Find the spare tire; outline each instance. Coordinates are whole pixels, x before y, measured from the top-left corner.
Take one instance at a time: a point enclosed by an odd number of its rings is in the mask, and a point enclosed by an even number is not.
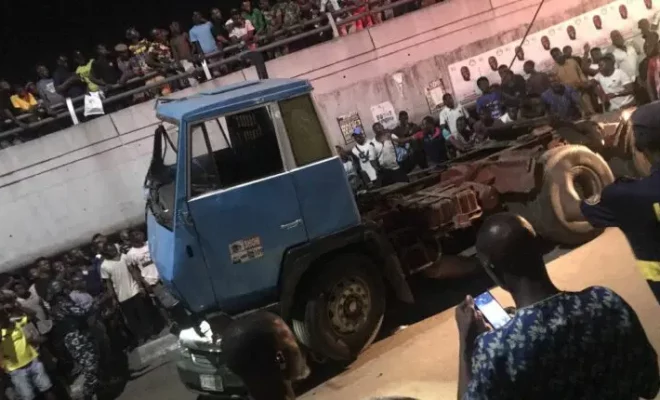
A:
[[[525,204],[509,204],[509,209],[522,215],[527,218],[541,236],[561,244],[572,245],[581,244],[595,237],[599,232],[588,223],[581,214],[580,207],[581,201],[593,195],[600,194],[604,187],[615,181],[611,169],[601,156],[593,152],[584,146],[570,145],[557,149],[553,149],[549,157],[541,157],[540,161],[543,165],[543,180],[541,188],[535,199]]]

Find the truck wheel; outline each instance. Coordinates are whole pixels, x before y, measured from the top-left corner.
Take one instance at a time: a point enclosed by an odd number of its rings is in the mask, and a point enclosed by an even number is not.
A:
[[[607,164],[600,155],[594,153],[584,146],[571,145],[556,151],[545,161],[543,181],[540,192],[534,200],[524,204],[517,203],[509,205],[510,210],[518,213],[527,218],[541,236],[559,243],[569,245],[578,245],[594,238],[600,231],[592,227],[583,217],[580,210],[581,201],[593,195],[601,193],[604,187],[614,181],[612,172]]]
[[[310,285],[301,308],[301,312],[293,321],[293,329],[299,340],[313,351],[333,360],[344,361],[352,360],[374,341],[383,321],[386,301],[384,284],[378,269],[368,257],[357,254],[342,254],[326,263]]]

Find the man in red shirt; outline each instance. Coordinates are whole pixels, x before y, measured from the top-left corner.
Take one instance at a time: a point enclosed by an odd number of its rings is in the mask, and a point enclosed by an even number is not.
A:
[[[660,57],[658,41],[658,36],[656,33],[652,33],[650,39],[647,39],[644,44],[644,50],[647,56],[647,66],[646,85],[651,101],[658,100],[660,89]]]

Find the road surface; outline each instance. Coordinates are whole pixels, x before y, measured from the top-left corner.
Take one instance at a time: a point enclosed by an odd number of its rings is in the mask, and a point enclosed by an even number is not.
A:
[[[316,367],[311,380],[298,388],[304,400],[325,400],[368,399],[375,396],[386,395],[408,396],[422,400],[455,399],[457,366],[457,335],[451,306],[456,304],[468,293],[475,295],[486,289],[491,282],[483,274],[467,279],[435,282],[427,280],[414,281],[416,293],[422,293],[421,301],[413,307],[397,306],[388,313],[382,339],[376,343],[345,371],[326,366]],[[594,241],[550,263],[550,275],[560,288],[574,291],[592,285],[604,285],[612,288],[620,294],[635,308],[656,349],[660,349],[660,319],[654,319],[660,310],[645,283],[635,269],[633,257],[625,240],[619,230],[609,230]],[[128,383],[119,399],[132,400],[151,398],[162,400],[192,400],[198,398],[179,383],[174,363],[165,361]],[[493,290],[494,294],[504,306],[513,305],[511,298],[501,290]],[[553,250],[547,258],[556,258],[568,250]],[[392,335],[396,327],[403,324],[414,324],[408,328]]]

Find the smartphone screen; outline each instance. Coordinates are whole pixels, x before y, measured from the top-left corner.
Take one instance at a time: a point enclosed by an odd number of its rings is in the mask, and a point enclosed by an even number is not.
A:
[[[491,325],[496,329],[505,325],[511,318],[488,290],[475,298],[475,305]]]

